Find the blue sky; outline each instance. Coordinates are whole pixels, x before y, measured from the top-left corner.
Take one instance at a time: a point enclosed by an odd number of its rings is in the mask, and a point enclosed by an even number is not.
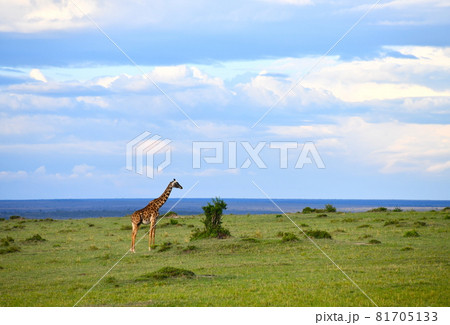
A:
[[[0,199],[83,198],[156,197],[172,178],[177,178],[191,197],[264,197],[254,182],[273,198],[321,198],[450,199],[450,20],[450,4],[443,0],[383,0],[323,58],[322,56],[376,1],[264,0],[215,2],[207,1],[56,1],[38,1],[0,2]],[[126,144],[145,130],[170,141],[171,164],[151,178],[126,169]],[[193,168],[193,142],[223,142],[224,163],[209,164],[202,160],[202,169]],[[313,142],[326,168],[318,168],[314,160],[298,169],[294,167],[306,142]],[[241,143],[249,143],[254,147],[261,142],[266,142],[259,155],[268,168],[260,168],[251,158],[249,168],[242,168],[249,156]],[[280,151],[269,147],[278,142],[299,143],[298,148],[288,150],[288,168],[280,168]],[[236,168],[229,168],[229,142],[236,143]],[[112,39],[139,67],[134,66],[114,45]],[[156,165],[164,160],[164,151],[155,156]],[[252,127],[268,110],[267,115],[256,126]],[[183,195],[183,191],[176,191],[174,197]],[[204,158],[213,153],[204,150]],[[301,79],[300,84],[286,94]]]

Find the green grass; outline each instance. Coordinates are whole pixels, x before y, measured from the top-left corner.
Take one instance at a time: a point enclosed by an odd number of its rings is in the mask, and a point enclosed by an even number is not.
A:
[[[80,302],[79,306],[371,306],[371,302],[284,216],[277,218],[273,215],[224,215],[223,224],[233,236],[225,239],[200,239],[190,243],[191,231],[202,226],[200,216],[178,216],[180,227],[165,219],[156,228],[156,248],[149,252],[147,235],[136,247],[136,253],[123,256],[129,248],[131,231],[129,217],[57,221],[5,220],[0,223],[0,275],[0,306],[72,306],[121,258],[120,263]],[[449,220],[448,211],[428,212],[407,211],[392,213],[388,212],[328,213],[328,218],[317,217],[318,213],[288,214],[304,231],[313,230],[330,233],[333,238],[312,238],[328,256],[380,306],[448,306],[450,302],[449,284],[450,274]],[[294,234],[299,240],[280,240],[279,233]],[[405,233],[417,227],[420,237],[405,237]],[[149,229],[143,225],[137,234],[139,240]],[[167,222],[169,226],[159,227]]]

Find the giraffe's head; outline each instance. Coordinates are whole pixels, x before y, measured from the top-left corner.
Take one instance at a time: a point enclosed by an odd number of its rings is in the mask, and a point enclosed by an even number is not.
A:
[[[175,180],[177,179],[173,179],[173,181],[171,183],[172,187],[179,188],[179,189],[183,189],[183,187]]]

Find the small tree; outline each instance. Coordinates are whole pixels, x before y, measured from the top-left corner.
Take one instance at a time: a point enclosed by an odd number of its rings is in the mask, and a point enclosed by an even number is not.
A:
[[[223,212],[227,207],[227,204],[220,198],[217,197],[211,200],[213,204],[209,203],[202,208],[206,217],[202,221],[205,227],[204,230],[197,229],[192,235],[190,239],[197,239],[210,237],[221,238],[225,238],[230,236],[230,231],[222,227],[222,220],[221,220]]]
[[[326,212],[336,212],[336,208],[332,205],[330,204],[326,204],[325,207]]]

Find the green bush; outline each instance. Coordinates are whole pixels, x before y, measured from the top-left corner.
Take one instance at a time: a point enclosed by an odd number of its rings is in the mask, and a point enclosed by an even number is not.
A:
[[[376,239],[373,239],[369,241],[369,244],[381,244],[381,241],[380,241]]]
[[[414,223],[414,225],[423,227],[428,225],[425,223],[427,222],[420,221],[418,221]]]
[[[370,210],[367,211],[369,212],[387,212],[388,210],[387,208],[383,207],[377,207],[379,208],[374,208]]]
[[[120,229],[121,230],[128,230],[126,231],[132,230],[132,226],[130,225],[122,225]]]
[[[307,214],[312,213],[316,211],[317,210],[310,207],[305,207],[302,211],[303,214]]]
[[[204,225],[204,230],[197,229],[193,232],[191,236],[191,240],[206,238],[218,238],[220,239],[229,237],[231,235],[228,229],[222,228],[222,220],[223,210],[227,208],[227,204],[221,199],[217,197],[217,198],[212,199],[212,204],[208,203],[206,206],[202,207],[205,217],[202,221]]]
[[[27,242],[42,242],[47,240],[43,238],[38,234],[37,234],[30,237],[25,240]]]
[[[326,214],[320,214],[316,216],[319,218],[328,217],[328,215]]]
[[[308,236],[313,238],[320,239],[332,239],[332,237],[327,231],[317,230],[309,230],[305,232]]]
[[[14,216],[10,216],[9,219],[12,220],[21,219],[25,219],[23,218],[22,217],[17,215],[12,215]]]
[[[392,210],[394,212],[402,212],[403,210],[401,208],[397,207]]]
[[[283,216],[279,214],[274,217],[278,218],[281,218]]]
[[[335,207],[334,206],[330,204],[326,204],[325,207],[326,212],[332,213],[330,212],[335,212],[337,211]]]
[[[281,240],[282,242],[286,242],[299,241],[299,238],[293,233],[287,232],[283,234]]]
[[[420,236],[418,232],[415,230],[411,230],[406,232],[405,231],[404,237],[418,237]]]
[[[175,219],[170,219],[169,225],[170,224],[171,225],[175,225],[179,224],[179,221]]]

